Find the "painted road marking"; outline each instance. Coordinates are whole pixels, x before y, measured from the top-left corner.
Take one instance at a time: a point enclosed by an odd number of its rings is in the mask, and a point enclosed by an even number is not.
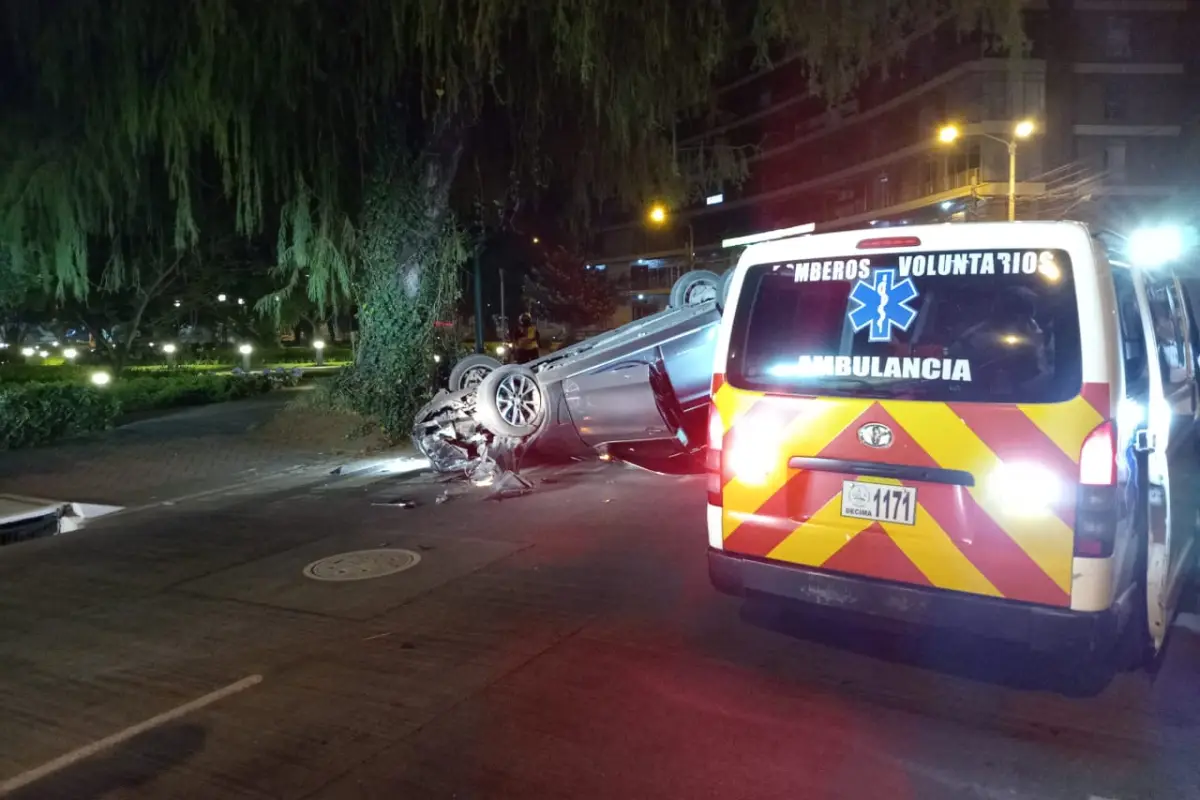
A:
[[[150,730],[200,709],[220,700],[261,683],[263,679],[261,675],[251,675],[236,682],[104,738],[93,742],[35,768],[0,783],[0,798],[52,774],[86,759],[102,751],[124,742]]]

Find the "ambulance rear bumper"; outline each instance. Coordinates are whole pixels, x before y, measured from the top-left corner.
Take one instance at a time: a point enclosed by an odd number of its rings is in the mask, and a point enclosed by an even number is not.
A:
[[[1100,612],[1084,612],[885,581],[733,555],[713,548],[708,551],[709,578],[717,590],[740,597],[768,597],[848,612],[858,613],[914,625],[962,630],[987,637],[1026,644],[1034,649],[1049,651],[1076,649],[1106,651],[1114,642],[1128,604],[1120,601],[1111,608]]]

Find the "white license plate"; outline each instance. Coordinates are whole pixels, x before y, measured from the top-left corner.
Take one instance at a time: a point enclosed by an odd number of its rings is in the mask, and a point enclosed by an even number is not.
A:
[[[845,517],[910,525],[914,525],[917,501],[916,488],[843,480],[841,515]]]

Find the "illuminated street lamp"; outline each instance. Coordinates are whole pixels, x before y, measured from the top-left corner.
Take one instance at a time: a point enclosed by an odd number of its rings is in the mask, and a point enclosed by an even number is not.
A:
[[[90,380],[92,384],[98,387],[104,387],[109,385],[112,381],[112,377],[109,373],[101,371],[91,373]]]
[[[22,356],[26,358],[32,358],[36,352],[34,348],[30,347],[24,347],[21,351]]]
[[[956,126],[952,125],[946,125],[939,130],[938,138],[940,142],[947,144],[952,143],[958,139],[960,132]]]
[[[218,302],[223,303],[227,301],[227,295],[223,293],[219,294],[218,294],[217,298]]]
[[[1009,160],[1008,220],[1013,222],[1016,218],[1016,169],[1017,141],[1028,138],[1036,132],[1036,124],[1030,120],[1022,120],[1014,124],[1011,138],[1006,139],[979,131],[975,134],[1004,144],[1008,148]],[[946,125],[938,130],[938,141],[943,144],[950,144],[956,141],[963,134],[956,125]]]
[[[666,207],[661,203],[656,203],[649,210],[647,216],[649,222],[654,226],[661,227],[666,225],[670,216]],[[695,256],[694,247],[694,232],[691,222],[687,223],[688,237],[688,246],[689,264],[694,265]]]
[[[64,358],[69,361],[73,361],[78,355],[78,351],[74,348],[65,348],[62,352]]]
[[[321,367],[324,363],[324,350],[327,344],[322,340],[315,340],[312,345],[316,354],[316,365]]]
[[[253,350],[252,345],[245,343],[239,346],[238,351],[243,356],[243,367],[246,371],[250,371],[251,357]]]
[[[169,343],[162,345],[162,351],[167,357],[169,366],[174,366],[175,364],[177,349],[176,345],[172,343]]]

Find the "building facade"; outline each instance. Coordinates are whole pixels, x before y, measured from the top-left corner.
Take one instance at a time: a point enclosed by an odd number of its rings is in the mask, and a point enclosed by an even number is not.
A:
[[[1037,131],[1016,145],[1017,218],[1077,218],[1119,229],[1159,217],[1191,217],[1191,196],[1200,164],[1195,138],[1200,117],[1200,64],[1188,42],[1200,40],[1196,0],[1054,0],[1030,3],[1024,16],[1028,45],[1019,58],[998,52],[985,37],[944,25],[896,44],[906,55],[868,77],[853,98],[834,106],[812,94],[800,64],[785,61],[732,82],[720,91],[718,123],[681,140],[681,147],[718,139],[747,149],[750,177],[739,186],[713,186],[713,202],[675,210],[665,227],[653,230],[640,219],[619,221],[596,236],[592,255],[627,298],[614,323],[662,308],[672,280],[689,267],[725,269],[740,250],[721,243],[766,231],[812,224],[817,232],[855,226],[884,226],[923,221],[1006,218],[1009,189],[1009,141],[1017,121],[1032,120]],[[951,145],[938,140],[939,127],[955,125],[961,134]]]

